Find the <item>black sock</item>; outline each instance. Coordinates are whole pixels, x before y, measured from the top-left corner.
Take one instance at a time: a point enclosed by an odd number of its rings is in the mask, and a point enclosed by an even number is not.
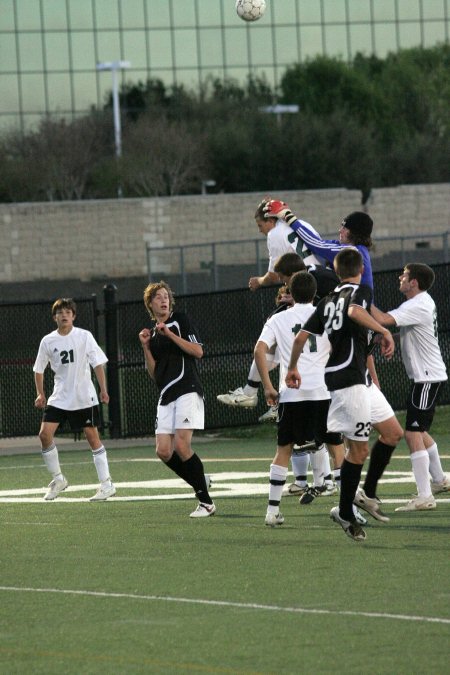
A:
[[[185,469],[185,464],[176,452],[173,452],[172,457],[168,461],[164,462],[169,468],[185,481],[189,483]]]
[[[358,464],[351,463],[344,459],[341,469],[341,488],[339,506],[339,511],[341,518],[351,522],[355,522],[355,518],[352,507],[353,502],[359,483],[363,466]]]
[[[307,475],[297,475],[299,476],[295,476],[295,479],[300,482],[307,482]]]
[[[253,381],[249,379],[247,381],[247,385],[253,388],[258,389],[261,383],[256,381]]]
[[[372,449],[370,455],[370,460],[368,469],[363,488],[366,495],[370,498],[376,498],[376,490],[378,482],[390,460],[392,454],[395,449],[395,446],[391,446],[377,440]]]
[[[203,503],[210,504],[214,503],[209,495],[206,483],[203,464],[198,456],[194,453],[190,458],[183,463],[187,478],[185,479],[193,488],[199,501]]]

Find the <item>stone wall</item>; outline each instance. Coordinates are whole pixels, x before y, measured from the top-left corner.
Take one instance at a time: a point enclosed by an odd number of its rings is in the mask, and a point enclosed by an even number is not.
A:
[[[263,196],[261,192],[163,198],[9,204],[0,204],[1,247],[0,252],[0,290],[11,284],[68,280],[83,282],[146,276],[147,271],[146,245],[156,248],[181,245],[260,238],[253,217],[255,208]],[[286,200],[297,215],[310,222],[323,234],[336,233],[342,217],[354,210],[367,210],[375,221],[375,237],[415,234],[420,238],[428,233],[450,231],[450,184],[403,186],[373,190],[366,205],[361,207],[361,193],[356,190],[334,189],[277,193],[277,197]],[[193,267],[199,262],[193,259]]]

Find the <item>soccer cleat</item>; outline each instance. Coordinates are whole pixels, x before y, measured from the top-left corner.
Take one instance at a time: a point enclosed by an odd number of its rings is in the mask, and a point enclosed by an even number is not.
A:
[[[297,495],[295,496],[303,495],[308,489],[308,484],[306,483],[303,485],[299,485],[295,482],[288,486],[288,493],[292,495]]]
[[[444,479],[444,480],[440,482],[431,482],[431,490],[433,494],[433,495],[442,493],[450,491],[450,480],[446,475]]]
[[[278,406],[271,406],[266,413],[265,413],[258,418],[259,423],[272,422],[276,422],[278,417]]]
[[[110,497],[116,494],[116,489],[112,483],[109,485],[100,485],[100,486],[94,496],[90,498],[89,502],[93,502],[106,501]]]
[[[331,509],[330,514],[330,518],[335,522],[340,525],[346,534],[352,539],[356,541],[364,541],[366,538],[366,533],[358,523],[354,523],[347,521],[340,517],[339,511],[339,507],[337,506]]]
[[[407,504],[403,506],[399,507],[394,510],[397,512],[401,512],[423,510],[430,510],[436,508],[436,504],[434,496],[424,497],[418,497],[418,496],[407,502]]]
[[[332,481],[325,481],[324,488],[321,492],[321,496],[330,496],[336,494],[338,490],[337,485]]]
[[[361,488],[356,491],[355,497],[353,501],[354,504],[368,513],[374,518],[382,522],[389,522],[390,518],[383,513],[380,508],[381,501],[377,498],[371,498],[367,496],[362,488]]]
[[[48,486],[48,490],[44,497],[44,500],[51,501],[55,499],[58,495],[68,487],[68,482],[63,475],[61,480],[56,478],[52,480]]]
[[[257,406],[258,400],[257,393],[251,396],[247,396],[244,392],[242,387],[240,387],[235,390],[231,391],[227,394],[219,395],[217,396],[217,400],[226,405],[237,407],[252,408]]]
[[[283,516],[280,512],[276,514],[274,513],[267,513],[265,519],[265,525],[267,526],[274,527],[282,525],[284,522],[284,518]]]
[[[216,511],[216,507],[214,503],[210,504],[206,504],[201,502],[200,501],[197,507],[190,515],[191,518],[204,518],[209,517],[214,515]]]
[[[352,507],[353,512],[356,522],[360,525],[366,525],[368,521],[356,507],[353,503],[353,509]]]
[[[325,488],[325,486],[317,487],[311,486],[313,487],[308,487],[306,491],[302,495],[299,500],[300,504],[304,505],[312,503],[315,498],[320,496],[323,492]]]

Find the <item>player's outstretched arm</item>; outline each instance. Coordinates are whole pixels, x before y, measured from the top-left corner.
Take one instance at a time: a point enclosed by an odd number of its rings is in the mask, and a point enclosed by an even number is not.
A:
[[[308,223],[304,223],[295,216],[285,202],[278,200],[270,200],[264,208],[265,217],[278,218],[286,222],[289,226],[313,253],[331,262],[333,261],[336,255],[343,247],[339,242],[331,240],[323,240],[320,236]]]
[[[273,272],[268,271],[264,276],[258,277],[251,277],[249,280],[249,288],[251,291],[255,291],[261,287],[275,284],[279,282],[279,278],[277,274]]]
[[[371,305],[370,312],[374,319],[379,323],[384,326],[395,326],[396,322],[393,316],[388,313],[383,312],[373,305]]]

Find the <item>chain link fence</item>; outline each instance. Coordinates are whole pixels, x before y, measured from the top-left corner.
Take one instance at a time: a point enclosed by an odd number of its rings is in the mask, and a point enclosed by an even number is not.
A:
[[[236,240],[159,248],[148,244],[146,253],[148,276],[150,281],[166,280],[175,292],[184,295],[203,292],[207,289],[218,290],[238,289],[247,286],[249,276],[263,275],[267,270],[268,261],[267,252],[267,245],[265,237],[254,239]],[[420,261],[430,265],[450,262],[450,232],[438,233],[427,233],[425,228],[423,234],[397,237],[377,237],[371,252],[371,257],[374,271],[386,271],[405,264],[420,257]],[[327,239],[336,239],[336,232],[323,237]]]
[[[188,313],[196,325],[204,344],[204,356],[198,365],[205,390],[206,430],[256,424],[259,416],[268,409],[261,390],[257,408],[249,409],[227,407],[216,400],[217,395],[245,384],[253,355],[253,349],[266,318],[274,307],[276,288],[271,286],[253,293],[246,289],[200,293],[176,297],[176,307]],[[138,334],[141,329],[152,324],[141,300],[117,302],[117,289],[111,285],[105,288],[104,309],[99,324],[96,297],[77,299],[78,313],[76,324],[93,332],[108,355],[108,384],[111,400],[109,406],[104,406],[106,433],[111,436],[127,438],[153,435],[158,393],[146,370]],[[42,414],[34,408],[35,391],[32,368],[41,338],[54,328],[50,311],[50,302],[0,304],[0,437],[37,435]],[[438,308],[439,339],[444,361],[450,365],[450,264],[434,265],[436,280],[431,292]],[[398,349],[390,363],[383,360],[376,349],[375,356],[378,373],[384,392],[395,409],[403,409],[409,385]],[[400,261],[396,271],[375,272],[376,305],[385,311],[399,305],[403,298],[398,290],[398,278],[401,267]],[[445,384],[440,404],[450,404],[450,386]],[[51,391],[51,372],[46,370],[46,390]]]

